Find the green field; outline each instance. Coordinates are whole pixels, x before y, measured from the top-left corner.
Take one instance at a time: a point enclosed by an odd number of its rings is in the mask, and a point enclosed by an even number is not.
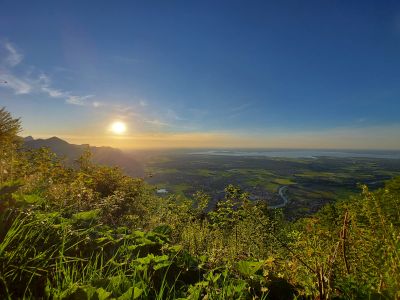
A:
[[[215,156],[204,155],[198,156],[183,153],[167,155],[161,153],[159,157],[150,157],[145,162],[146,171],[152,174],[152,177],[147,179],[151,184],[161,185],[169,191],[187,197],[191,197],[195,191],[202,190],[209,194],[215,203],[220,198],[225,187],[229,184],[237,185],[256,199],[264,199],[276,204],[278,188],[282,186],[288,186],[288,194],[290,198],[290,202],[285,209],[286,216],[295,217],[315,212],[325,204],[347,196],[359,190],[359,184],[366,184],[373,189],[382,186],[384,181],[400,174],[400,164],[399,160],[356,158],[343,158],[323,157],[310,159],[302,158],[263,158],[241,157]]]

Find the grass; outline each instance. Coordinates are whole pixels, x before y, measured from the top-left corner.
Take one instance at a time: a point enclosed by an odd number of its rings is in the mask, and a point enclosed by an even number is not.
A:
[[[4,262],[1,268],[1,279],[4,290],[0,287],[0,295],[5,292],[12,298],[31,298],[42,297],[37,290],[44,289],[49,297],[60,299],[70,298],[77,299],[91,298],[104,299],[111,297],[121,297],[117,299],[136,299],[140,297],[158,299],[172,299],[176,296],[175,285],[180,275],[169,272],[170,266],[176,262],[176,253],[165,248],[164,255],[148,252],[149,246],[159,245],[159,249],[164,243],[166,238],[159,234],[135,232],[120,234],[116,240],[107,228],[95,227],[78,228],[75,224],[77,218],[87,220],[89,213],[85,216],[81,213],[76,217],[69,219],[64,219],[57,215],[51,214],[27,215],[18,215],[12,222],[5,236],[0,244],[0,261]],[[91,217],[96,218],[92,212]]]
[[[169,237],[156,228],[153,232],[130,231],[126,228],[118,228],[111,231],[109,227],[95,226],[81,227],[76,220],[97,219],[97,214],[92,211],[76,214],[72,219],[64,219],[59,214],[45,213],[9,216],[10,225],[0,244],[0,294],[10,299],[17,298],[87,299],[198,299],[201,294],[208,294],[209,299],[243,299],[248,297],[249,284],[240,277],[254,277],[257,270],[250,270],[249,274],[232,276],[227,268],[205,270],[199,267],[199,261],[178,247],[168,244]],[[249,262],[243,261],[240,265],[243,270]],[[265,299],[266,293],[260,293],[261,299]],[[183,279],[194,283],[192,284],[184,283]]]
[[[156,174],[174,174],[180,172],[177,169],[173,168],[162,168],[152,167],[148,167],[146,170],[147,173]]]
[[[217,172],[216,171],[212,171],[208,169],[198,169],[196,172],[196,174],[200,176],[207,177],[216,176],[217,174]]]
[[[297,183],[288,178],[276,178],[278,179],[274,179],[273,182],[278,184],[281,185],[290,185],[295,184]]]
[[[147,164],[151,165],[152,164],[159,164],[166,163],[172,161],[172,158],[167,156],[156,156],[154,157],[153,157],[147,161]]]
[[[191,186],[189,184],[183,183],[179,183],[181,184],[176,184],[171,187],[174,193],[183,196],[185,196],[185,191],[187,191]]]
[[[242,168],[238,169],[230,169],[225,171],[227,172],[243,175],[254,175],[262,177],[267,177],[274,176],[274,173],[270,171],[263,169],[253,169],[245,168]]]
[[[269,191],[275,193],[278,191],[279,186],[280,185],[273,182],[266,182],[265,184],[264,182],[264,187]]]
[[[330,177],[328,178],[334,177],[341,176],[335,173],[330,172],[326,172],[314,171],[306,170],[301,173],[296,173],[295,176],[298,177]]]

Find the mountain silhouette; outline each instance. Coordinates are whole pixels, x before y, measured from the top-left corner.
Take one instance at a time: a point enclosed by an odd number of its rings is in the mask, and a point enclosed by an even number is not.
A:
[[[69,143],[55,136],[47,139],[35,139],[30,136],[23,138],[25,148],[36,149],[44,147],[51,149],[57,156],[65,158],[67,163],[71,165],[80,157],[85,150],[89,148],[92,154],[93,163],[110,166],[117,166],[123,169],[126,174],[135,177],[144,177],[144,170],[142,164],[137,161],[133,155],[125,153],[119,149],[108,147],[97,147],[86,144],[78,145]]]

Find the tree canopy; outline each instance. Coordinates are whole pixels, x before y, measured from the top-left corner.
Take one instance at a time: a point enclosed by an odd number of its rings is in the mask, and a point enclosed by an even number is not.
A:
[[[19,118],[13,118],[9,112],[3,107],[1,108],[0,109],[0,142],[3,143],[15,139],[22,128],[21,127],[21,123]]]

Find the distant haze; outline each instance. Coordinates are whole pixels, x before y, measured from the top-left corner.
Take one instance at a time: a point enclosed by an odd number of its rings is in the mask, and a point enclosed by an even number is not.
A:
[[[271,134],[265,133],[256,133],[250,134],[226,132],[174,133],[143,134],[122,136],[117,137],[111,136],[106,137],[85,135],[85,136],[74,135],[76,136],[61,135],[59,136],[72,143],[81,144],[89,143],[97,146],[111,146],[123,149],[171,148],[278,148],[311,149],[367,149],[400,150],[400,128],[395,126],[391,127],[377,127],[353,129],[340,129],[325,131],[289,133],[285,132]]]

